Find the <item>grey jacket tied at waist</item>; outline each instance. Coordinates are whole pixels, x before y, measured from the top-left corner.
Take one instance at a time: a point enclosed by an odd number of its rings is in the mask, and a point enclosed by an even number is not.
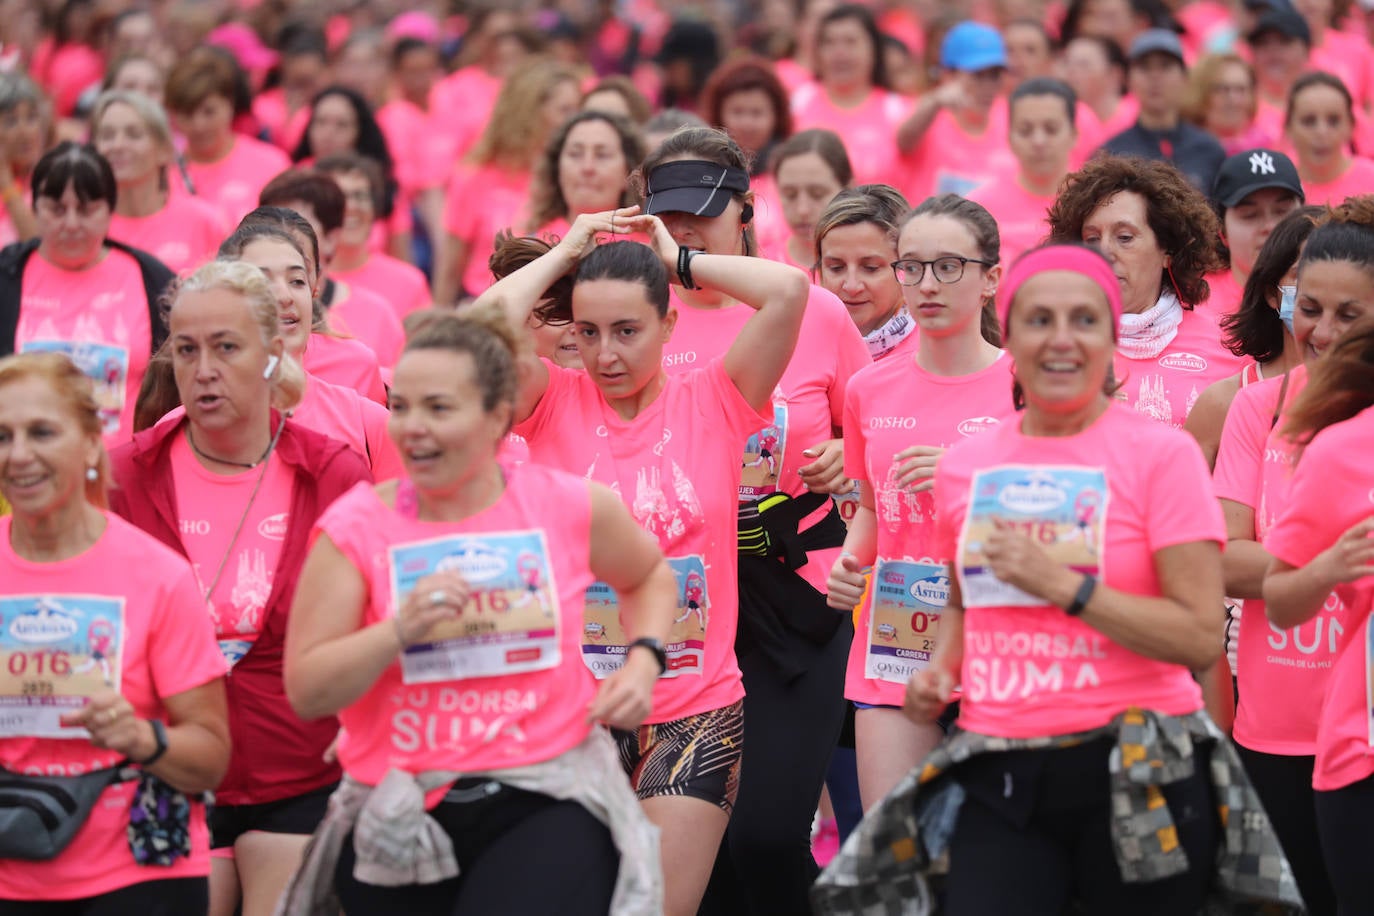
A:
[[[942,872],[950,863],[943,859],[964,796],[956,778],[939,778],[976,755],[1006,751],[1061,748],[1105,737],[1116,740],[1109,757],[1112,805],[1111,834],[1124,881],[1131,883],[1153,881],[1189,870],[1186,854],[1175,840],[1173,817],[1159,795],[1159,787],[1191,776],[1194,768],[1193,741],[1215,741],[1209,771],[1223,828],[1213,887],[1217,897],[1301,906],[1301,899],[1290,868],[1266,814],[1230,742],[1203,712],[1177,717],[1132,708],[1100,728],[1076,734],[1030,739],[995,738],[956,729],[922,764],[912,770],[882,802],[866,816],[813,887],[812,898],[818,913],[864,916],[927,916],[937,911],[926,877]],[[1211,900],[1207,912],[1230,912],[1224,899]]]
[[[610,911],[611,916],[656,916],[664,909],[658,830],[646,818],[623,773],[613,741],[606,729],[597,725],[582,743],[554,759],[522,767],[475,773],[431,771],[413,775],[393,768],[375,788],[346,776],[330,800],[327,814],[306,848],[303,861],[274,912],[278,916],[337,916],[341,909],[333,887],[335,870],[345,841],[352,830],[356,862],[354,874],[359,881],[380,886],[436,883],[460,875],[450,836],[424,811],[425,794],[462,778],[488,778],[519,789],[580,803],[609,828],[621,858]]]

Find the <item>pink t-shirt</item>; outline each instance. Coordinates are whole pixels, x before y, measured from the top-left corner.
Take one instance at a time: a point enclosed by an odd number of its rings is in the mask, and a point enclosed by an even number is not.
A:
[[[126,253],[110,249],[102,260],[86,270],[70,271],[53,266],[37,251],[28,259],[23,271],[16,349],[20,352],[42,350],[63,352],[70,356],[93,382],[107,449],[128,441],[132,435],[134,406],[150,357],[152,341],[147,297],[138,263]]]
[[[751,438],[744,448],[740,500],[753,500],[780,491],[794,498],[808,491],[798,470],[816,459],[802,455],[802,451],[835,437],[843,425],[844,400],[848,382],[855,372],[871,363],[867,347],[842,303],[832,293],[812,284],[797,347],[774,395],[773,423]],[[664,349],[664,367],[670,376],[683,373],[724,355],[755,310],[741,304],[722,309],[698,309],[682,304],[673,288],[670,298],[679,315],[672,337]],[[796,572],[824,593],[828,575],[840,547],[811,552],[809,562]],[[800,522],[803,531],[824,517],[828,504]]]
[[[289,523],[294,473],[276,455],[270,456],[265,467],[224,475],[213,473],[198,461],[184,435],[176,435],[171,445],[170,460],[182,539],[203,595],[210,588],[209,611],[223,656],[232,667],[247,653],[260,634],[274,576]]]
[[[443,113],[443,117],[432,117],[432,130],[449,138],[451,163],[463,158],[480,136],[502,87],[502,79],[489,73],[478,65],[472,65],[463,68],[435,83],[430,92],[429,109],[432,113]]]
[[[533,413],[515,429],[528,443],[531,463],[556,467],[610,485],[628,506],[639,524],[656,537],[665,555],[676,568],[694,570],[701,577],[700,596],[691,600],[702,613],[683,613],[669,642],[670,674],[656,684],[649,722],[662,723],[724,707],[743,697],[742,682],[734,651],[738,614],[736,491],[740,477],[740,456],[746,439],[770,418],[750,407],[725,371],[717,358],[696,372],[670,377],[660,395],[630,422],[616,415],[586,372],[549,366],[550,385]],[[601,637],[594,631],[587,634],[589,640]]]
[[[754,216],[753,225],[756,241],[763,256],[775,260],[780,260],[774,254],[780,247],[784,249],[786,240],[792,233],[783,213],[776,181],[773,175],[765,173],[750,177],[751,189],[754,193]],[[812,265],[808,264],[801,268],[809,271]]]
[[[1016,422],[1004,422],[982,435],[960,441],[942,457],[936,476],[937,551],[953,560],[965,606],[961,726],[983,735],[1018,738],[1064,734],[1100,727],[1131,705],[1177,716],[1201,709],[1201,691],[1186,667],[1149,659],[1117,644],[1086,623],[996,580],[983,564],[978,544],[995,525],[1012,525],[1039,538],[1057,561],[1097,576],[1106,586],[1135,595],[1161,595],[1153,557],[1163,548],[1200,541],[1225,542],[1224,524],[1201,453],[1191,436],[1151,421],[1114,402],[1089,428],[1071,437],[1027,437]]]
[[[1351,164],[1343,174],[1333,181],[1325,183],[1303,182],[1306,203],[1317,206],[1328,205],[1337,206],[1341,204],[1349,197],[1374,193],[1374,162],[1361,156],[1356,156],[1351,158]]]
[[[936,115],[910,160],[910,173],[904,187],[909,201],[921,201],[929,196],[944,193],[966,195],[1000,175],[1015,175],[1018,164],[1008,145],[1008,114],[1005,99],[999,97],[992,105],[985,128],[979,136],[967,133],[950,111],[942,109]]]
[[[198,198],[170,195],[166,206],[151,216],[136,218],[112,215],[109,232],[110,238],[150,253],[177,274],[183,274],[214,258],[220,244],[229,232],[222,215],[214,206]]]
[[[333,384],[348,388],[384,406],[387,400],[386,389],[381,376],[377,357],[370,348],[360,341],[352,338],[328,334],[312,333],[302,363],[309,375],[321,378]]]
[[[1371,57],[1368,40],[1362,35],[1356,35],[1329,28],[1325,31],[1321,45],[1311,47],[1308,62],[1308,69],[1328,72],[1339,77],[1350,91],[1357,108],[1362,108],[1374,98],[1374,61]]]
[[[1316,753],[1317,725],[1313,712],[1321,707],[1343,632],[1343,608],[1334,593],[1318,616],[1297,628],[1283,631],[1269,622],[1263,599],[1245,599],[1240,623],[1237,663],[1240,695],[1232,735],[1244,747],[1270,754],[1308,756]],[[1249,507],[1255,514],[1255,540],[1264,543],[1285,503],[1295,455],[1292,442],[1277,431],[1283,421],[1274,422],[1284,381],[1281,376],[1249,385],[1239,392],[1228,413],[1214,473],[1216,496]],[[1306,369],[1300,365],[1291,372],[1283,403],[1291,405],[1306,385]]]
[[[422,110],[405,99],[394,98],[377,109],[375,116],[395,163],[395,175],[398,183],[407,196],[411,197],[425,188],[424,177],[424,138],[430,127],[430,117]]]
[[[304,427],[321,433],[349,445],[369,463],[374,481],[380,482],[401,476],[403,468],[399,452],[387,433],[388,409],[351,389],[332,384],[312,375],[308,380],[302,401],[292,413],[292,418]]]
[[[896,486],[897,453],[916,444],[947,448],[961,439],[982,432],[1012,414],[1010,359],[1003,354],[988,368],[966,376],[938,376],[921,368],[910,353],[879,362],[855,374],[848,388],[845,409],[845,473],[852,479],[865,482],[873,490],[877,528],[877,556],[874,566],[874,583],[862,604],[849,657],[845,688],[846,698],[862,703],[901,706],[909,673],[927,666],[934,649],[939,617],[948,596],[948,556],[937,552],[934,499],[930,491],[914,493]],[[880,600],[876,620],[872,602]]]
[[[477,295],[489,287],[493,281],[488,262],[495,249],[494,238],[498,231],[508,228],[517,229],[524,225],[528,204],[531,173],[524,170],[511,172],[491,165],[476,167],[464,165],[455,170],[447,191],[444,214],[445,229],[467,246],[468,258],[462,279],[463,289],[470,295]]]
[[[257,207],[260,191],[271,179],[292,165],[288,156],[275,146],[235,132],[230,152],[216,162],[208,163],[187,160],[186,167],[197,196],[217,207],[227,225],[236,226],[243,216]],[[181,182],[172,181],[173,194],[185,194]]]
[[[795,130],[822,128],[831,130],[842,138],[852,166],[855,184],[876,183],[900,185],[905,168],[896,141],[898,129],[911,111],[910,101],[895,93],[879,88],[873,88],[861,104],[853,108],[840,108],[833,103],[824,87],[818,83],[808,83],[792,93],[791,104]]]
[[[403,319],[412,312],[431,307],[433,301],[428,282],[422,271],[412,265],[384,253],[372,253],[361,268],[351,271],[330,270],[334,279],[348,282],[354,289],[363,289],[373,293],[387,302],[398,319]]]
[[[1321,431],[1305,449],[1295,470],[1283,509],[1265,544],[1273,556],[1293,567],[1304,566],[1334,543],[1348,528],[1374,514],[1374,491],[1369,487],[1368,458],[1374,446],[1374,407]],[[1313,788],[1322,791],[1337,790],[1374,774],[1374,737],[1371,730],[1369,630],[1370,609],[1374,604],[1374,577],[1366,577],[1335,589],[1346,610],[1340,621],[1344,626],[1319,719]]]
[[[18,613],[43,614],[34,604],[40,596],[49,615],[78,615],[78,643],[93,646],[93,630],[101,633],[103,661],[95,661],[118,675],[120,691],[141,718],[167,720],[164,700],[221,678],[226,669],[189,566],[181,556],[117,516],[106,512],[107,527],[94,546],[73,558],[51,563],[32,563],[17,556],[10,547],[10,518],[0,518],[0,578],[6,594],[0,601],[8,626]],[[167,868],[138,866],[129,850],[126,829],[136,783],[126,782],[106,789],[84,826],[58,858],[41,862],[0,859],[0,899],[70,899],[92,896],[153,879],[208,876],[210,866],[204,805],[192,801],[190,828],[192,855]],[[121,755],[78,738],[0,737],[0,767],[20,773],[75,775],[116,765]],[[122,626],[106,626],[122,617]]]
[[[329,320],[334,330],[359,340],[374,352],[380,367],[393,368],[405,344],[405,333],[401,322],[388,302],[375,292],[358,286],[348,280],[347,297],[340,302],[337,284],[335,300],[329,307]],[[343,278],[334,273],[335,281]]]
[[[1022,253],[1039,245],[1048,236],[1049,228],[1046,218],[1048,210],[1055,200],[1053,195],[1043,197],[1027,191],[1014,173],[1001,175],[969,193],[967,198],[985,207],[997,222],[1000,239],[1000,261],[1007,270]]]
[[[581,661],[583,595],[593,579],[589,568],[591,505],[587,484],[571,475],[530,464],[506,469],[507,489],[494,505],[458,523],[425,522],[383,504],[371,485],[359,484],[328,508],[316,524],[365,578],[368,596],[361,626],[389,619],[416,580],[442,566],[460,569],[482,589],[474,595],[473,613],[391,664],[360,698],[340,712],[339,761],[348,775],[375,786],[391,768],[416,773],[431,770],[473,771],[517,767],[551,759],[580,743],[589,732],[584,713],[596,690],[596,681]]]
[[[1243,284],[1237,282],[1231,270],[1225,269],[1207,275],[1206,279],[1210,290],[1209,299],[1195,307],[1195,310],[1207,315],[1219,324],[1222,318],[1234,314],[1238,310],[1243,292]]]
[[[1203,390],[1214,382],[1230,377],[1240,371],[1245,362],[1220,344],[1220,330],[1211,315],[1196,309],[1185,309],[1176,336],[1156,358],[1143,360],[1128,359],[1118,351],[1115,360],[1115,378],[1122,386],[1115,396],[1143,414],[1180,428]]]

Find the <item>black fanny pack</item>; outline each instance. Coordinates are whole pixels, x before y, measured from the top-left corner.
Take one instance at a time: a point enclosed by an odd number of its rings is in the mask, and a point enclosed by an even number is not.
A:
[[[78,776],[32,776],[0,770],[0,859],[44,861],[57,857],[68,845],[84,824],[104,791],[113,784],[132,778],[121,765]]]

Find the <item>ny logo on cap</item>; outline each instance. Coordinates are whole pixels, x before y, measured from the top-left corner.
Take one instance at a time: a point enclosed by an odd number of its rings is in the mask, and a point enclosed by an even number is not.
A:
[[[1252,174],[1258,175],[1275,174],[1276,170],[1272,156],[1267,152],[1260,151],[1251,154],[1249,158],[1249,162]]]

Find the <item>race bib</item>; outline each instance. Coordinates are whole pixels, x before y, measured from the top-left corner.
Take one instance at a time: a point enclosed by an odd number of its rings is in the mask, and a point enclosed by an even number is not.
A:
[[[395,546],[388,550],[394,607],[399,607],[421,578],[436,572],[459,572],[474,590],[469,601],[456,618],[436,624],[426,635],[426,642],[407,648],[402,656],[403,682],[412,684],[514,674],[553,668],[560,662],[560,609],[548,559],[546,540],[542,531],[520,531],[445,537],[429,541]]]
[[[253,641],[241,639],[219,639],[218,644],[222,654],[231,669],[238,664],[253,646]]]
[[[875,569],[871,586],[872,600],[864,677],[905,684],[913,671],[926,667],[934,653],[938,621],[949,597],[949,579],[943,563],[880,560]]]
[[[846,526],[850,525],[860,506],[860,492],[857,484],[851,493],[833,496],[833,500]]]
[[[685,674],[698,675],[702,673],[710,604],[703,558],[698,555],[667,558],[678,584],[678,612],[666,646],[668,666],[662,678],[674,678]],[[598,581],[589,587],[586,593],[582,652],[584,662],[599,680],[622,668],[629,640],[621,625],[618,595],[609,585]]]
[[[59,716],[80,709],[92,695],[105,689],[120,689],[122,652],[125,637],[124,599],[89,595],[26,595],[0,598],[0,737],[24,736],[78,738],[89,735],[84,728],[62,727]]]
[[[31,340],[22,345],[21,352],[54,352],[66,354],[83,373],[91,380],[102,426],[102,433],[108,435],[119,431],[121,413],[124,407],[129,366],[129,351],[121,347],[95,342],[77,342],[61,340]]]
[[[1105,472],[1100,468],[1040,466],[1006,466],[976,472],[972,480],[969,509],[960,539],[960,582],[964,607],[1043,607],[1047,603],[997,579],[987,566],[982,552],[984,540],[996,530],[1007,530],[1026,535],[1043,547],[1054,562],[1101,579],[1102,553],[1108,495]]]
[[[773,424],[758,431],[747,440],[743,457],[743,466],[739,491],[739,500],[743,502],[752,501],[779,491],[778,483],[782,467],[787,438],[788,408],[786,401],[779,395],[775,395],[773,400],[774,418]]]

